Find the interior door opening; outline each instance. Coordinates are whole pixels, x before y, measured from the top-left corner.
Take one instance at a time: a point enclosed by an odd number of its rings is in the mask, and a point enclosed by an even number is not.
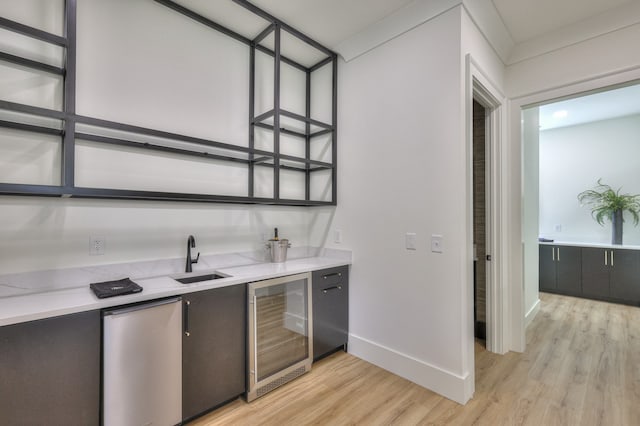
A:
[[[472,157],[473,195],[473,237],[474,269],[473,273],[474,303],[474,336],[486,348],[487,312],[487,262],[489,258],[487,239],[487,175],[487,133],[486,129],[487,117],[487,109],[475,99],[473,100],[472,131],[473,152]]]

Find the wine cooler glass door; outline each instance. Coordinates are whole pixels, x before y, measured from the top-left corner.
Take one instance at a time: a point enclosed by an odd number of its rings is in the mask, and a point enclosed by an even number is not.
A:
[[[310,318],[310,274],[301,274],[249,284],[250,306],[250,337],[254,340],[250,342],[252,363],[249,367],[252,385],[258,388],[265,383],[278,379],[292,368],[308,362],[310,367],[312,350],[311,346],[312,342]]]

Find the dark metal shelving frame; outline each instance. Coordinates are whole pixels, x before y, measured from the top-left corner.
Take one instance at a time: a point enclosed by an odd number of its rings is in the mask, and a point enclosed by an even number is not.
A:
[[[58,75],[63,78],[64,92],[62,111],[0,100],[0,110],[52,120],[58,125],[27,124],[19,121],[0,120],[0,127],[60,137],[62,144],[61,185],[41,185],[10,183],[0,183],[0,195],[10,195],[118,199],[153,200],[306,206],[337,205],[337,55],[309,37],[245,0],[232,0],[270,24],[254,39],[250,39],[170,0],[153,0],[206,26],[248,45],[250,53],[249,92],[249,142],[247,147],[79,115],[75,111],[76,83],[76,0],[65,0],[65,28],[63,37],[1,17],[0,27],[25,36],[66,49],[64,68],[6,53],[0,51],[0,61],[11,63],[25,68]],[[75,148],[76,140],[198,157],[247,165],[249,173],[247,196],[232,196],[86,187],[75,186]],[[280,109],[280,66],[282,62],[306,74],[305,116]],[[256,50],[274,57],[274,108],[255,117],[255,58]],[[313,72],[331,64],[332,68],[332,123],[324,123],[311,118],[311,77]],[[281,53],[281,31],[285,31],[318,51],[327,57],[308,68]],[[305,174],[305,199],[280,199],[280,170],[293,170]],[[331,170],[331,201],[312,200],[310,192],[311,175],[318,170]],[[254,197],[255,167],[268,167],[273,169],[273,197]],[[104,135],[97,131],[80,131],[77,125],[110,131],[124,132],[145,137],[158,138],[190,145],[191,149]],[[312,160],[310,146],[315,137],[331,134],[332,163]],[[305,158],[280,153],[280,134],[297,137],[305,142]],[[273,131],[273,151],[255,149],[255,127]],[[281,116],[294,120],[304,125],[304,132],[283,128],[280,122]],[[273,32],[274,48],[270,49],[260,43]],[[321,129],[312,133],[311,125]]]

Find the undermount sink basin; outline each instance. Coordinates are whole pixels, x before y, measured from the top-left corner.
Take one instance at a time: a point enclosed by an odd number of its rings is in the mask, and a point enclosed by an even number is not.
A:
[[[173,278],[177,281],[183,284],[189,284],[198,282],[207,281],[224,278],[226,278],[229,276],[216,273],[209,273],[209,274],[193,276],[181,278]]]

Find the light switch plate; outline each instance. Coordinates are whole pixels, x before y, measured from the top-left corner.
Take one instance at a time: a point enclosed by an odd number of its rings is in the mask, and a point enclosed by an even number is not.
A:
[[[338,229],[334,231],[334,243],[338,244],[342,243],[342,231]]]
[[[443,253],[443,236],[441,235],[432,235],[431,238],[431,251],[435,253]]]
[[[406,249],[409,250],[416,250],[417,248],[417,234],[415,233],[406,233],[405,237]]]

